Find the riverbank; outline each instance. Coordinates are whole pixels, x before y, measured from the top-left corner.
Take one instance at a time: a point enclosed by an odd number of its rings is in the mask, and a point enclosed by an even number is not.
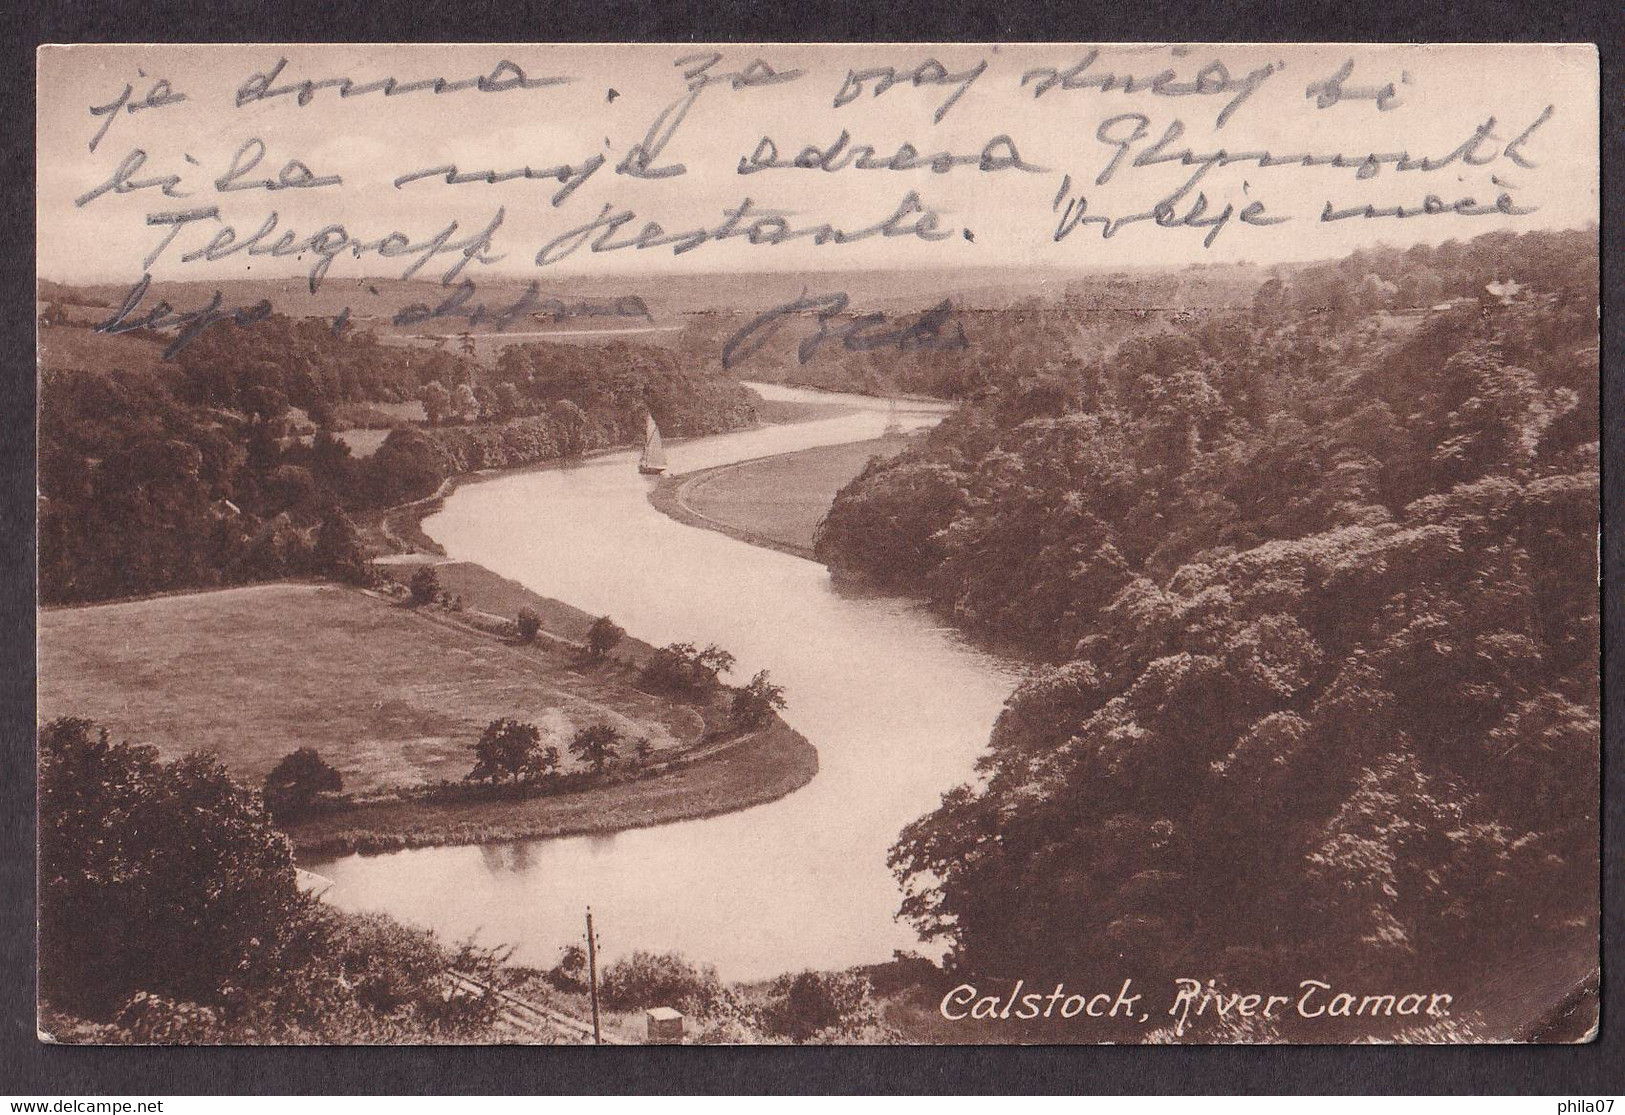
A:
[[[677,700],[638,689],[638,670],[653,648],[628,636],[603,660],[588,660],[580,643],[594,617],[473,566],[451,563],[436,568],[456,607],[410,607],[387,594],[322,583],[280,583],[46,612],[41,615],[40,717],[82,716],[107,725],[116,738],[155,745],[167,757],[210,749],[240,781],[256,787],[276,763],[298,747],[313,747],[344,776],[345,798],[329,812],[287,829],[301,855],[609,832],[732,811],[779,798],[808,783],[818,770],[817,750],[775,716],[756,732],[737,736],[728,728],[726,691],[700,701]],[[553,793],[518,800],[465,794],[445,803],[424,799],[436,785],[459,786],[473,764],[471,747],[486,723],[502,716],[533,723],[560,753],[562,783]],[[602,778],[588,776],[566,747],[576,729],[608,723],[623,740],[621,762]],[[513,636],[510,618],[529,606],[543,619],[538,639],[527,644]],[[633,759],[635,740],[648,740],[649,754]]]
[[[778,799],[804,786],[817,774],[817,750],[778,718],[759,731],[652,766],[626,780],[532,797],[441,804],[416,800],[374,801],[297,824],[286,830],[303,863],[359,852],[365,854],[435,846],[499,843],[566,836],[600,835],[729,813]]]
[[[815,531],[838,493],[875,458],[895,455],[908,445],[907,437],[894,434],[872,440],[817,447],[663,478],[650,492],[649,501],[656,509],[684,524],[721,532],[740,541],[812,560]]]

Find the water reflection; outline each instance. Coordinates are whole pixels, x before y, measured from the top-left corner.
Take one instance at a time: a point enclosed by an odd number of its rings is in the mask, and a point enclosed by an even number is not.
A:
[[[481,864],[489,874],[497,874],[505,872],[527,872],[531,866],[531,856],[530,851],[534,842],[479,845]]]

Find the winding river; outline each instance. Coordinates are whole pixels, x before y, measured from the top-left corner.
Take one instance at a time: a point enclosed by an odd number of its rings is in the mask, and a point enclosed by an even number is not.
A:
[[[515,960],[547,966],[564,944],[583,940],[583,908],[591,904],[606,960],[639,949],[679,951],[733,979],[755,979],[805,967],[832,968],[888,959],[895,949],[920,948],[914,932],[895,917],[901,894],[884,861],[902,826],[933,807],[944,790],[969,779],[999,708],[1018,678],[1014,666],[971,647],[914,601],[836,590],[823,566],[677,523],[647,503],[650,480],[635,473],[633,453],[617,453],[568,469],[504,475],[460,487],[423,527],[453,559],[475,562],[549,596],[608,615],[648,642],[715,642],[737,655],[736,679],[766,668],[788,693],[787,720],[818,748],[821,772],[808,786],[779,801],[733,814],[607,835],[349,856],[316,868],[334,881],[326,897],[343,908],[383,910],[457,940],[477,931],[480,942],[516,944]],[[858,409],[837,417],[705,438],[668,447],[674,473],[881,435],[889,416],[885,402],[753,384],[775,399],[836,401]],[[941,408],[905,405],[898,417],[906,428],[940,421]]]

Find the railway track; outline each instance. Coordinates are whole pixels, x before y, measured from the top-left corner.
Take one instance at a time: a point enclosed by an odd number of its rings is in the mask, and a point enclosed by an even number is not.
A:
[[[556,1044],[563,1040],[571,1043],[592,1042],[592,1025],[571,1016],[523,999],[462,973],[452,972],[449,978],[454,988],[464,992],[492,996],[500,1003],[497,1020],[503,1027],[520,1038],[547,1044]],[[629,1043],[606,1033],[602,1037],[603,1044],[624,1045]]]

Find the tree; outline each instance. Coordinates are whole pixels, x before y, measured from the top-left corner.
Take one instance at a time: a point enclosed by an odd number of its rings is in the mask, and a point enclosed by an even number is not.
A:
[[[609,724],[601,722],[578,730],[569,743],[569,750],[580,760],[591,764],[594,774],[602,775],[617,753],[617,745],[621,739],[619,731]]]
[[[106,731],[83,719],[60,719],[42,726],[39,738],[39,970],[41,1005],[109,1026],[103,1041],[245,1043],[273,1041],[352,1043],[470,1039],[487,1035],[498,1001],[493,997],[445,996],[447,970],[491,972],[505,955],[469,944],[448,951],[429,932],[407,928],[379,914],[347,914],[300,892],[287,838],[276,830],[257,795],[234,783],[212,756],[193,755],[165,764],[151,747],[112,743]]]
[[[490,721],[472,748],[477,762],[464,780],[494,782],[508,777],[516,784],[522,778],[544,773],[539,729],[534,725],[507,718]],[[556,766],[557,750],[553,754]]]
[[[770,999],[761,1012],[762,1022],[770,1034],[789,1038],[796,1043],[802,1043],[819,1036],[829,1038],[852,1037],[879,1023],[879,1011],[872,997],[872,987],[867,977],[847,972],[819,972],[808,970],[797,974],[779,976],[770,986]]]
[[[311,441],[310,469],[322,487],[330,492],[344,492],[349,486],[350,474],[354,467],[351,449],[349,445],[327,428],[319,428]]]
[[[318,428],[318,436],[324,432],[330,433],[335,427],[338,420],[338,415],[333,405],[323,398],[313,398],[308,403],[306,409],[311,420]]]
[[[527,410],[524,397],[518,386],[510,381],[505,381],[498,384],[495,389],[497,404],[502,414],[509,418],[522,416]]]
[[[392,430],[373,457],[360,463],[364,471],[361,478],[370,483],[369,500],[376,504],[391,504],[430,495],[456,467],[434,437],[415,427],[403,426]]]
[[[693,695],[708,693],[719,685],[719,674],[730,670],[735,660],[731,654],[712,643],[702,650],[687,642],[669,644],[656,650],[644,666],[641,676],[644,683],[656,688]]]
[[[308,946],[309,900],[297,889],[290,847],[253,794],[239,788],[212,755],[194,755],[163,764],[154,748],[112,742],[107,732],[86,720],[66,718],[46,723],[39,735],[40,992],[54,1004],[104,1018],[139,990],[186,1002],[217,1003],[267,990]]]
[[[558,747],[550,745],[531,749],[524,765],[523,775],[528,780],[544,778],[555,773],[558,769],[561,757]]]
[[[565,456],[575,456],[580,454],[584,448],[587,415],[579,405],[567,398],[561,398],[552,403],[549,409],[549,414],[558,430],[559,439]]]
[[[555,966],[547,972],[547,979],[560,990],[574,992],[588,990],[588,978],[587,974],[588,958],[586,950],[580,945],[570,944],[561,947],[559,960]]]
[[[343,790],[343,780],[340,772],[327,763],[314,748],[302,747],[285,756],[269,773],[263,783],[263,795],[266,807],[279,822],[294,820],[309,813],[322,793],[337,793]]]
[[[287,415],[289,404],[287,397],[277,388],[263,385],[253,387],[245,392],[243,398],[243,407],[252,418],[262,421],[273,427]]]
[[[359,535],[353,523],[343,511],[333,507],[325,514],[317,532],[313,553],[313,560],[318,570],[337,579],[352,583],[360,583],[366,579],[366,561]]]
[[[1568,911],[1577,952],[1594,933],[1596,848],[1596,745],[1595,456],[1594,407],[1574,376],[1595,379],[1589,245],[1545,289],[1547,301],[1414,314],[1397,330],[1385,310],[1474,294],[1496,279],[1529,282],[1564,254],[1550,240],[1518,238],[1388,252],[1294,270],[1261,286],[1251,312],[1219,315],[1191,328],[1123,337],[1059,391],[1035,389],[1029,358],[989,366],[987,389],[904,453],[872,465],[837,496],[817,538],[820,559],[923,594],[952,622],[1021,644],[1050,662],[1006,702],[975,783],[949,792],[929,815],[904,829],[890,859],[906,890],[902,914],[926,935],[950,942],[949,964],[989,974],[1023,954],[1058,972],[1124,962],[1173,973],[1193,955],[1227,956],[1227,978],[1239,983],[1285,954],[1323,969],[1442,971],[1466,954],[1506,963]],[[1553,430],[1563,413],[1584,414],[1583,430]],[[1282,922],[1284,903],[1307,913]]]
[[[422,605],[432,603],[439,599],[442,590],[437,572],[433,565],[423,565],[412,576],[409,583],[411,600],[414,605]]]
[[[439,426],[451,408],[452,398],[446,388],[438,380],[432,380],[422,387],[421,401],[430,426]]]
[[[619,644],[625,634],[624,629],[615,623],[608,615],[598,617],[589,628],[586,643],[589,655],[595,659],[603,659]]]
[[[636,740],[634,749],[639,765],[646,766],[653,755],[655,749],[648,737],[642,736]]]
[[[491,422],[505,416],[498,394],[489,387],[482,384],[475,388],[473,392],[477,405],[479,419],[484,422]]]
[[[760,725],[771,713],[786,708],[786,701],[783,688],[770,682],[767,670],[761,670],[753,677],[748,684],[735,692],[731,707],[731,720],[737,728],[750,728]]]
[[[734,658],[731,654],[711,642],[694,657],[694,664],[699,674],[699,684],[701,689],[714,689],[721,685],[721,676],[733,669]]]
[[[516,618],[516,625],[519,636],[525,643],[533,642],[539,633],[541,621],[539,615],[535,609],[527,605],[519,609]]]
[[[480,404],[471,386],[466,383],[458,385],[453,395],[452,410],[460,421],[471,421],[477,419],[480,414]]]

